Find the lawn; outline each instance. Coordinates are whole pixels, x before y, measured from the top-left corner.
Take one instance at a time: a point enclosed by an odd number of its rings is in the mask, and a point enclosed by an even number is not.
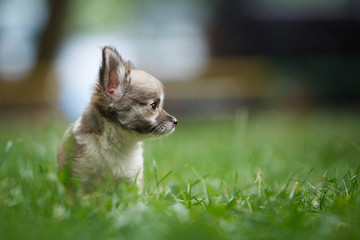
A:
[[[138,195],[132,186],[120,185],[115,190],[113,185],[94,193],[74,198],[69,195],[57,177],[56,149],[67,124],[51,118],[36,122],[2,120],[0,127],[0,239],[200,239],[360,239],[360,201],[359,178],[360,154],[360,114],[351,112],[292,113],[264,112],[250,113],[241,110],[236,116],[217,120],[181,119],[174,134],[158,140],[145,142],[145,153],[146,181],[143,193]]]

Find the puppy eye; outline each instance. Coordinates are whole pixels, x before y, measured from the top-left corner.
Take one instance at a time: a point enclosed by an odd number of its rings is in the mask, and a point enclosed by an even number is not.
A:
[[[150,107],[152,110],[156,110],[157,109],[157,105],[155,101],[154,103],[152,103],[151,102]]]

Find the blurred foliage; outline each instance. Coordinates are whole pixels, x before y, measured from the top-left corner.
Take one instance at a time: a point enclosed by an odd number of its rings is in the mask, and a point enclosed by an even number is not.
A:
[[[66,21],[66,32],[86,32],[93,31],[108,32],[109,30],[120,29],[128,29],[136,26],[136,22],[144,15],[149,7],[159,8],[159,9],[163,10],[162,5],[166,4],[170,7],[169,12],[174,11],[183,5],[188,5],[192,8],[199,9],[205,7],[215,7],[219,0],[205,0],[189,1],[189,0],[180,2],[176,1],[156,0],[150,2],[137,0],[132,1],[130,0],[124,0],[120,1],[114,0],[101,1],[91,0],[87,1],[83,0],[76,0],[71,2],[68,13],[69,17]],[[156,18],[156,15],[151,17]],[[172,6],[171,3],[175,3]]]
[[[110,0],[106,1],[98,1],[92,0],[88,1],[80,0],[74,0],[71,5],[68,13],[69,17],[66,21],[67,23],[66,27],[68,31],[80,31],[98,30],[105,31],[127,24],[129,20],[133,20],[133,14],[134,8],[138,1],[123,0],[123,1]]]

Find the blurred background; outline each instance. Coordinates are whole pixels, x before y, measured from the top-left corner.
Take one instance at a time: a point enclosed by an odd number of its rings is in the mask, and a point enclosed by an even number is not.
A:
[[[307,110],[323,108],[358,109],[360,101],[360,0],[182,0],[124,1],[67,0],[0,0],[0,114],[4,116],[10,111],[59,111],[68,119],[78,118],[89,100],[101,61],[101,48],[106,45],[115,46],[125,59],[132,61],[136,67],[151,73],[165,84],[167,97],[166,106],[167,110],[177,116],[221,116],[234,114],[240,109],[276,109]]]

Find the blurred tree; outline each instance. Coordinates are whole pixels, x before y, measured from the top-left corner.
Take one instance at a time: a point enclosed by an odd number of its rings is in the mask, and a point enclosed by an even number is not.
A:
[[[32,71],[20,80],[15,82],[4,81],[0,76],[0,104],[4,105],[15,104],[31,104],[46,105],[49,100],[56,100],[56,81],[52,75],[53,69],[53,60],[56,55],[58,48],[63,36],[63,27],[65,22],[67,9],[69,4],[69,0],[50,0],[47,1],[49,12],[48,20],[43,29],[44,30],[39,32],[37,37],[38,41],[36,52],[36,61]]]

